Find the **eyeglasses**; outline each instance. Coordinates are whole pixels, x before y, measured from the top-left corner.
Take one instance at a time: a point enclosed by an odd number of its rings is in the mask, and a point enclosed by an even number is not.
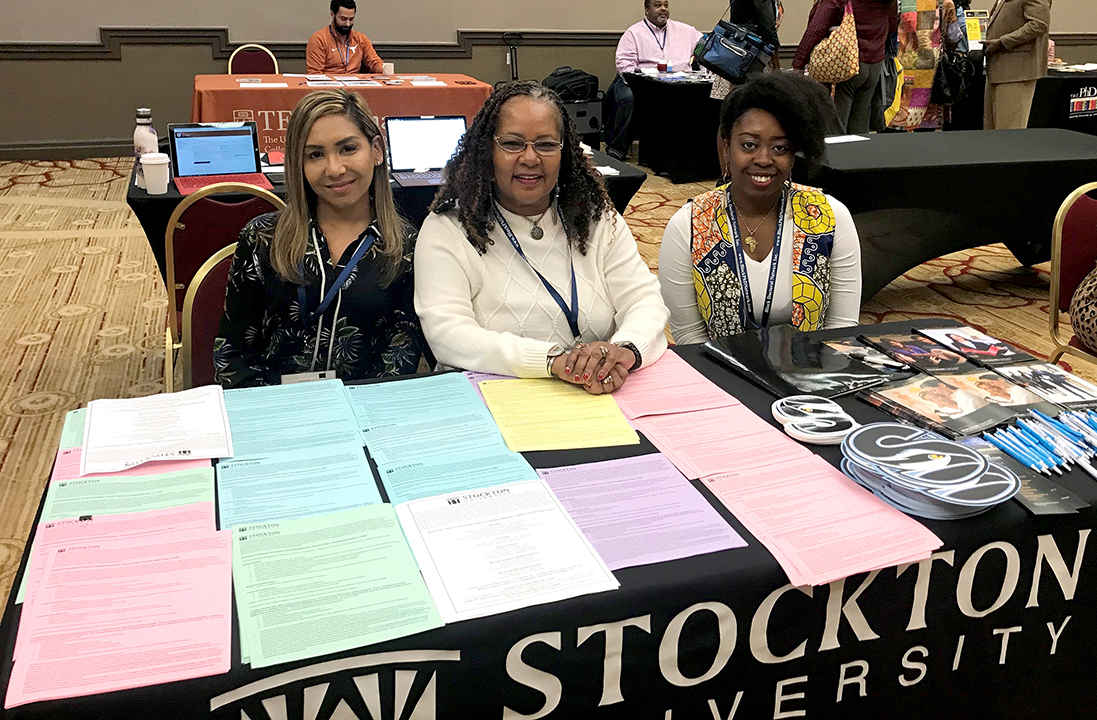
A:
[[[562,141],[548,140],[527,141],[518,137],[512,136],[494,136],[495,143],[505,152],[509,154],[516,154],[524,152],[527,146],[532,146],[536,154],[542,156],[550,156],[561,152],[563,145]]]

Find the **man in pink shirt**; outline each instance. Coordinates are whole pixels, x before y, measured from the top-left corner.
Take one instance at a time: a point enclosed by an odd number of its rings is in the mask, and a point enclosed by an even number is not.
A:
[[[634,103],[632,91],[622,78],[623,73],[636,72],[642,68],[654,68],[663,63],[674,70],[688,69],[694,49],[702,34],[691,25],[670,20],[669,0],[645,0],[645,18],[631,26],[624,32],[617,47],[615,64],[618,74],[608,89],[603,102],[603,123],[606,133],[607,154],[624,160],[632,141],[630,126]]]

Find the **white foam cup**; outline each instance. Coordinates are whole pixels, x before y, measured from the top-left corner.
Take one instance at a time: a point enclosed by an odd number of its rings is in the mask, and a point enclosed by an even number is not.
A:
[[[383,65],[383,73],[386,75],[394,75],[394,63],[389,62],[385,62]]]
[[[143,167],[147,190],[150,195],[166,194],[168,186],[170,159],[166,153],[153,152],[142,154],[140,161]]]

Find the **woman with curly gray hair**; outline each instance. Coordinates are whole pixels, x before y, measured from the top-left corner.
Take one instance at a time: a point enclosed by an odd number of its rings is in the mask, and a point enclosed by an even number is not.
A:
[[[429,344],[442,365],[522,377],[556,377],[581,386],[594,395],[616,391],[641,364],[654,362],[666,348],[664,329],[669,314],[661,300],[657,281],[640,257],[632,233],[611,204],[602,181],[580,150],[577,132],[558,95],[534,81],[512,82],[497,89],[479,112],[445,170],[445,181],[420,232],[415,255],[415,306]]]

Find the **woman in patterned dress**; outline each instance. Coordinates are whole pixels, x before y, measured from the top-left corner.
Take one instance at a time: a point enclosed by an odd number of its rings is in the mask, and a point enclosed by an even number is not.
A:
[[[903,67],[903,85],[900,106],[888,127],[897,129],[910,130],[920,129],[935,130],[942,127],[948,107],[931,103],[930,98],[936,69],[942,50],[944,30],[957,20],[956,9],[953,0],[899,0],[898,47],[898,59]]]
[[[331,372],[346,380],[415,373],[426,346],[414,309],[411,258],[414,233],[397,214],[389,182],[384,141],[373,115],[361,96],[342,90],[309,93],[295,108],[289,120],[285,159],[287,194],[287,209],[255,218],[241,231],[229,275],[225,309],[213,350],[217,380],[225,387],[277,384],[300,373]]]
[[[663,297],[671,312],[670,325],[676,343],[695,343],[764,326],[788,323],[801,330],[854,326],[858,321],[861,287],[859,240],[850,213],[842,203],[814,188],[792,184],[789,178],[797,152],[813,165],[824,155],[823,117],[834,110],[822,106],[815,81],[799,76],[772,74],[733,89],[722,105],[717,149],[728,182],[687,202],[669,221],[661,243],[659,276]]]

